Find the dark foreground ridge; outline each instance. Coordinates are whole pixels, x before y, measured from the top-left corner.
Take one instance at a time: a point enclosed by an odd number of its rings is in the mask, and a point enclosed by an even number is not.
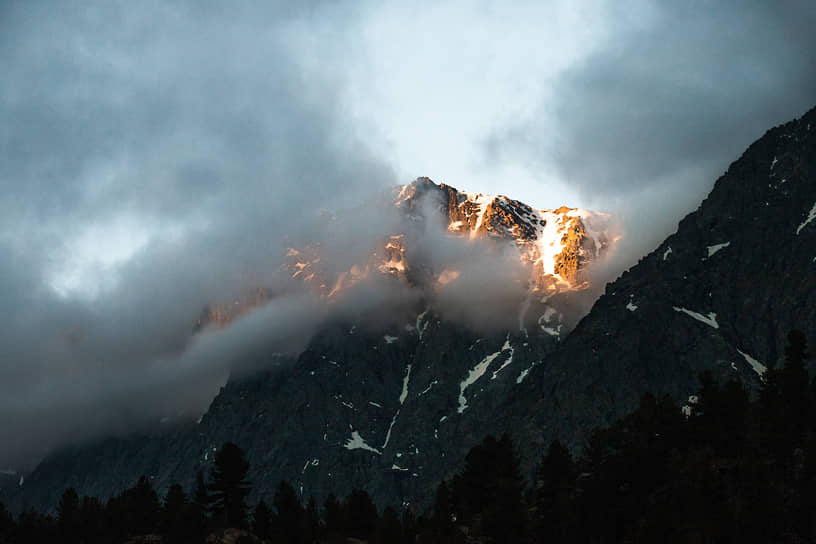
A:
[[[608,287],[589,313],[565,339],[508,331],[485,338],[438,317],[433,308],[419,308],[409,327],[373,331],[354,322],[334,325],[318,333],[296,362],[248,379],[229,381],[199,424],[168,430],[155,436],[114,439],[53,455],[26,477],[23,485],[7,485],[1,490],[11,510],[54,510],[65,487],[105,500],[122,492],[143,474],[163,496],[175,481],[192,490],[197,471],[209,472],[219,445],[229,442],[240,444],[250,465],[249,478],[255,484],[249,500],[273,500],[279,480],[289,481],[301,501],[313,494],[320,503],[331,493],[346,497],[353,489],[366,489],[378,505],[428,505],[439,482],[458,472],[469,449],[486,435],[508,431],[518,449],[521,477],[532,483],[540,453],[558,438],[574,452],[581,451],[594,427],[608,425],[632,411],[647,391],[693,409],[689,399],[699,387],[698,376],[708,370],[720,384],[734,378],[750,391],[760,390],[765,369],[781,365],[787,331],[796,326],[812,339],[816,335],[816,109],[801,118],[770,130],[731,165],[699,208],[682,220],[676,232]]]

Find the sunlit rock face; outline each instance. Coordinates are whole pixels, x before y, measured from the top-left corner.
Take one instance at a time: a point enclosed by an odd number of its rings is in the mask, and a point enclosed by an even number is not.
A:
[[[449,233],[475,238],[490,238],[514,242],[518,247],[521,260],[531,267],[531,289],[544,292],[554,283],[562,283],[572,288],[580,287],[585,280],[582,273],[593,260],[603,255],[610,246],[609,226],[610,215],[562,206],[555,210],[537,210],[526,204],[506,197],[464,192],[444,184],[437,185],[428,178],[419,178],[411,184],[395,188],[395,205],[410,214],[422,215],[435,211],[445,216]]]
[[[254,291],[242,297],[234,299],[231,303],[227,303],[208,305],[203,308],[194,326],[194,331],[199,331],[209,326],[220,327],[224,327],[228,325],[236,318],[269,301],[270,296],[266,290],[262,288],[258,288]]]
[[[429,229],[436,229],[465,243],[480,244],[479,248],[488,253],[494,250],[513,248],[526,274],[521,280],[527,298],[519,301],[519,328],[557,336],[572,325],[588,307],[586,303],[577,305],[581,310],[570,309],[564,301],[575,297],[564,293],[584,291],[592,287],[588,273],[593,263],[607,254],[616,240],[610,232],[611,218],[609,214],[564,207],[553,210],[540,210],[508,197],[464,192],[445,184],[438,184],[422,176],[409,184],[394,187],[380,203],[394,206],[402,217],[403,232],[385,234],[371,251],[368,259],[341,271],[330,272],[322,259],[322,245],[318,243],[288,249],[283,269],[287,275],[306,283],[322,295],[331,299],[358,282],[375,274],[392,276],[432,294],[459,279],[464,265],[448,265],[411,254]]]
[[[609,214],[565,207],[552,210],[540,210],[508,197],[464,192],[445,184],[437,184],[425,176],[408,184],[393,187],[365,205],[389,207],[386,212],[397,211],[399,232],[384,233],[368,251],[367,256],[349,266],[339,266],[329,255],[332,249],[322,240],[287,249],[281,269],[284,275],[304,284],[330,303],[359,282],[378,277],[393,278],[423,292],[431,305],[435,296],[459,280],[464,267],[476,265],[435,259],[416,251],[417,246],[432,244],[439,239],[428,236],[447,236],[469,245],[489,259],[496,259],[492,266],[500,266],[509,253],[514,254],[523,271],[523,275],[507,280],[519,283],[519,292],[526,294],[516,302],[519,330],[558,337],[566,333],[588,309],[592,299],[600,293],[600,289],[591,290],[590,272],[593,264],[613,250],[616,239],[611,232],[611,218]],[[270,300],[270,295],[262,288],[230,301],[209,305],[204,309],[195,326],[196,331],[211,326],[222,327],[249,310]],[[332,214],[322,218],[337,229],[342,229],[344,219]]]

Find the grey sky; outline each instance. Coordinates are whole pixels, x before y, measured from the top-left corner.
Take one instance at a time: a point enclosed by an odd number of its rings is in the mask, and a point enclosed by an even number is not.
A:
[[[277,282],[274,274],[286,244],[328,234],[348,258],[392,220],[372,210],[358,212],[344,231],[327,233],[314,225],[320,210],[346,208],[386,186],[426,175],[465,190],[507,194],[539,207],[570,205],[623,213],[631,242],[620,265],[627,266],[674,228],[680,216],[694,208],[729,162],[765,129],[799,115],[816,102],[814,11],[812,2],[666,3],[641,1],[619,8],[616,2],[446,2],[420,7],[413,3],[159,2],[11,2],[0,5],[0,297],[0,445],[0,464],[24,465],[50,448],[74,439],[155,422],[163,414],[204,409],[235,358],[254,350],[297,346],[324,317],[311,298]],[[191,325],[204,303],[226,299],[247,286],[273,284],[287,295],[240,326],[205,339],[190,337]],[[378,292],[380,305],[410,299],[409,294]],[[258,330],[278,330],[258,347]]]
[[[626,261],[632,262],[674,230],[680,217],[694,210],[729,164],[769,128],[801,115],[816,103],[816,3],[804,1],[764,2],[760,1],[712,2],[699,0],[687,2],[641,2],[628,12],[612,10],[610,15],[616,23],[595,50],[563,72],[554,84],[550,98],[541,101],[532,116],[510,121],[484,139],[487,162],[524,164],[530,170],[556,170],[559,181],[575,189],[582,206],[622,213],[628,232]]]

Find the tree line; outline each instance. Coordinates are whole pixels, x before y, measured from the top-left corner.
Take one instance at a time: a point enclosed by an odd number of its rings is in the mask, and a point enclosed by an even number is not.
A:
[[[400,512],[390,506],[380,511],[365,490],[355,490],[342,500],[331,494],[319,507],[313,498],[304,505],[291,485],[281,481],[270,505],[261,499],[251,510],[247,502],[251,484],[245,478],[249,467],[239,446],[228,442],[217,452],[209,478],[199,472],[196,487],[189,496],[178,483],[170,487],[162,501],[144,476],[136,485],[104,503],[94,497],[80,497],[73,488],[64,491],[55,517],[30,511],[14,518],[0,505],[0,543],[56,542],[97,544],[127,542],[136,535],[155,535],[154,542],[202,543],[208,536],[228,528],[241,529],[239,542],[334,543],[356,541],[396,544],[486,543],[739,542],[816,542],[816,380],[811,380],[804,364],[809,356],[804,333],[793,331],[788,335],[784,367],[767,369],[759,392],[752,397],[740,381],[717,382],[709,372],[702,375],[698,400],[682,409],[667,397],[643,396],[637,409],[611,426],[594,431],[578,458],[557,440],[543,453],[532,483],[526,484],[510,436],[488,437],[468,452],[462,470],[438,485],[432,509],[418,516],[410,507]]]

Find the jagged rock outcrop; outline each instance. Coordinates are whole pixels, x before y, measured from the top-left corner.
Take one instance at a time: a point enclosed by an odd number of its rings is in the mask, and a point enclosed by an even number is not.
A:
[[[562,206],[555,210],[536,210],[524,203],[505,197],[463,192],[445,184],[437,185],[428,178],[419,178],[412,183],[394,190],[396,206],[409,212],[421,214],[429,210],[435,210],[445,216],[448,231],[473,238],[492,238],[512,241],[518,246],[521,260],[531,266],[531,281],[533,289],[542,291],[548,286],[561,281],[575,287],[581,284],[579,273],[611,246],[610,215]]]
[[[536,210],[524,203],[505,197],[463,192],[445,184],[438,185],[428,178],[422,177],[407,185],[394,187],[390,193],[367,205],[393,206],[403,215],[402,232],[384,235],[370,251],[368,258],[347,268],[338,268],[337,263],[330,265],[324,257],[324,242],[316,241],[297,248],[288,248],[281,270],[284,274],[309,286],[326,299],[333,299],[351,287],[378,274],[394,277],[407,284],[424,289],[431,295],[442,286],[458,278],[462,270],[436,266],[433,262],[410,256],[419,239],[439,223],[448,234],[477,242],[488,242],[498,247],[514,247],[519,261],[526,271],[525,288],[528,294],[519,320],[528,333],[560,336],[574,325],[586,304],[572,302],[595,295],[575,292],[591,288],[585,274],[594,261],[604,256],[613,247],[615,239],[611,233],[612,218],[607,214],[562,206],[555,210]],[[250,309],[268,302],[271,297],[263,288],[226,304],[216,304],[205,307],[194,328],[199,331],[208,325],[223,326]],[[343,221],[335,216],[325,216],[328,223]]]

